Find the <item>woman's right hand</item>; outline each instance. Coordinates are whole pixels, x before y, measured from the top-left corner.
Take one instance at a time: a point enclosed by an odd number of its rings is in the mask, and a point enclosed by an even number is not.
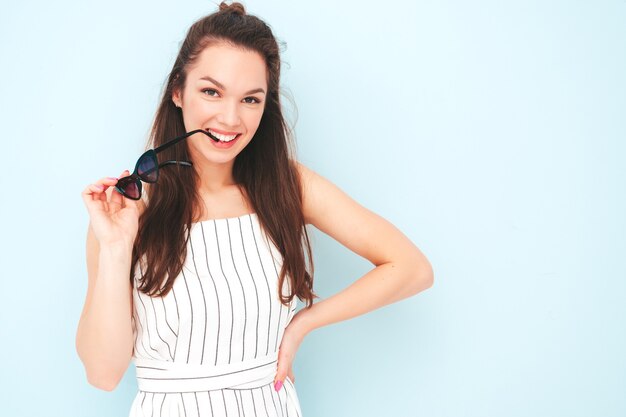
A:
[[[121,243],[132,247],[138,231],[138,221],[140,213],[138,201],[126,198],[114,188],[117,183],[118,178],[105,177],[86,187],[82,193],[82,197],[90,216],[90,221],[94,234],[100,245],[115,244]],[[125,170],[120,177],[129,175],[129,171]]]

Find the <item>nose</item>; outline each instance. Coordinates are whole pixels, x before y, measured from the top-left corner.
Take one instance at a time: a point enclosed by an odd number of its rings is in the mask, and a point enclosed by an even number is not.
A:
[[[224,125],[230,127],[235,127],[240,124],[240,120],[238,103],[234,100],[225,100],[217,116],[217,120]]]

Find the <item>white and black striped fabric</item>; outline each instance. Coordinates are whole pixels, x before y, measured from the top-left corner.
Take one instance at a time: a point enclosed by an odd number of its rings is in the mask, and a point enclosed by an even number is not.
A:
[[[278,275],[283,259],[262,228],[256,212],[237,217],[207,220],[192,224],[184,267],[170,292],[164,297],[150,297],[136,289],[141,266],[136,270],[133,292],[134,308],[132,321],[135,338],[133,358],[139,390],[131,406],[129,417],[226,417],[302,417],[299,401],[293,382],[287,377],[279,393],[274,390],[273,381],[276,374],[278,350],[285,328],[295,313],[297,296],[289,307],[281,304],[278,295]],[[285,279],[284,292],[289,290],[289,280]]]

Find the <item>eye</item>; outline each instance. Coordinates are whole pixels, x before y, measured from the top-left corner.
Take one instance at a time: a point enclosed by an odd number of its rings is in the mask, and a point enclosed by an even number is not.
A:
[[[218,94],[216,90],[208,88],[206,89],[200,90],[204,93],[205,92],[209,92],[209,95],[214,97],[214,96]]]
[[[246,97],[244,100],[247,104],[251,104],[260,103],[260,100],[254,97]],[[253,100],[251,101],[245,101],[246,100]]]

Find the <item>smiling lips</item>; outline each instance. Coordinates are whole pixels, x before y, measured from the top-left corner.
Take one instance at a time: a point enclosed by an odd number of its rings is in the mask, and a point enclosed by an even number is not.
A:
[[[212,129],[206,129],[206,130],[208,134],[213,140],[227,143],[233,140],[239,136],[241,134],[237,133],[231,134],[227,134],[219,133]]]

